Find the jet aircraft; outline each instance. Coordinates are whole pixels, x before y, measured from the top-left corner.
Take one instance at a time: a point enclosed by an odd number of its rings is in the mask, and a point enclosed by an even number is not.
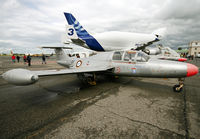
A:
[[[165,60],[165,61],[157,59],[153,59],[145,53],[141,51],[129,50],[125,50],[106,52],[101,52],[97,53],[92,56],[86,58],[82,58],[70,57],[65,53],[64,49],[69,49],[65,47],[48,47],[54,49],[57,57],[57,63],[67,68],[66,69],[58,70],[48,70],[32,71],[25,69],[13,69],[3,73],[2,77],[9,83],[16,85],[28,85],[37,82],[39,77],[44,76],[58,75],[65,74],[77,74],[79,79],[83,82],[93,85],[96,84],[96,75],[122,76],[135,77],[140,77],[163,78],[178,78],[179,83],[173,87],[174,91],[178,92],[182,91],[184,78],[192,76],[198,73],[198,68],[194,65],[187,63],[180,62],[176,61],[171,61]]]
[[[144,48],[146,49],[142,50],[153,58],[158,59],[170,60],[177,61],[183,61],[181,62],[186,61],[188,60],[185,58],[181,58],[179,54],[175,51],[168,47],[164,47],[160,44],[158,45],[157,46],[153,48],[152,47],[148,48]]]
[[[83,27],[75,18],[71,13],[64,13],[65,16],[68,23],[66,27],[66,37],[69,39],[65,42],[68,43],[72,43],[89,49],[97,51],[104,51],[123,50],[127,50],[139,48],[143,48],[151,44],[160,40],[162,35],[153,33],[151,34],[136,33],[128,32],[113,31],[95,34],[93,35],[89,34]]]
[[[180,54],[179,56],[177,56],[178,54],[170,48],[168,47],[150,48],[146,49],[146,47],[160,40],[162,36],[154,33],[150,34],[135,33],[127,32],[112,31],[110,32],[99,33],[94,35],[93,36],[89,34],[75,18],[71,13],[64,13],[65,16],[68,23],[66,27],[66,36],[68,39],[63,43],[67,44],[72,43],[92,50],[99,51],[103,51],[124,50],[129,50],[133,49],[138,50],[142,50],[148,54],[153,55],[157,55],[156,58],[158,58],[168,60],[183,61],[188,60],[184,58],[180,58]],[[171,53],[167,57],[164,53]]]

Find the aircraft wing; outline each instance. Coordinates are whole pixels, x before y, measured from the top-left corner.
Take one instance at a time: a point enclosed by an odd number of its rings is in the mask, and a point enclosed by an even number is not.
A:
[[[71,74],[82,73],[97,72],[105,71],[114,68],[109,66],[107,67],[98,67],[82,68],[69,69],[53,70],[46,70],[36,71],[32,71],[30,72],[40,77],[43,76],[47,76],[58,75]]]
[[[159,41],[159,39],[156,39],[147,43],[139,44],[135,44],[134,46],[130,47],[124,47],[126,48],[121,50],[139,50],[137,51],[142,50],[143,50],[148,46],[154,43],[155,42]]]
[[[160,41],[157,39],[154,40],[145,44],[141,44],[143,45],[137,47],[136,50],[139,50],[137,51],[142,50],[143,50],[148,46],[154,43],[155,42]]]
[[[59,75],[72,74],[83,73],[96,72],[100,72],[109,70],[113,68],[114,67],[108,66],[101,66],[103,67],[97,66],[98,67],[94,66],[96,67],[84,68],[80,68],[82,67],[69,69],[53,70],[48,70],[32,71],[25,69],[16,69],[10,70],[2,74],[3,79],[7,81],[8,83],[16,85],[27,85],[35,83],[37,80],[38,82],[38,77],[47,76]]]

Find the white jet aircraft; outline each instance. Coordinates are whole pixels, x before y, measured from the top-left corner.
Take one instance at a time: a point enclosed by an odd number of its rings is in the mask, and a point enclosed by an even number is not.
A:
[[[153,48],[145,48],[143,51],[149,55],[153,58],[158,59],[168,60],[177,61],[187,61],[187,59],[185,58],[181,58],[179,54],[174,50],[168,47],[164,47],[160,44],[155,47]]]
[[[64,13],[65,16],[68,23],[67,28],[66,26],[67,31],[66,35],[68,40],[67,39],[66,43],[72,43],[89,49],[97,51],[104,51],[123,50],[129,50],[138,48],[142,47],[142,48],[152,44],[153,43],[159,41],[161,38],[160,34],[153,34],[155,33],[149,34],[138,33],[126,32],[112,31],[108,32],[100,33],[93,35],[89,34],[75,18],[71,13]]]
[[[188,60],[184,58],[180,58],[180,55],[170,48],[168,47],[150,48],[146,49],[146,46],[148,46],[160,40],[161,39],[161,35],[156,34],[155,32],[151,34],[134,33],[128,32],[124,32],[114,31],[101,33],[93,35],[93,36],[89,34],[75,18],[71,13],[64,13],[65,16],[68,23],[67,27],[66,28],[66,36],[67,40],[65,42],[66,44],[71,43],[96,51],[105,51],[126,50],[133,50],[131,49],[138,50],[142,50],[146,53],[152,55],[156,55],[155,59],[156,58],[168,60],[180,61],[184,61]],[[164,32],[160,30],[156,32]],[[169,53],[166,56],[165,53]]]

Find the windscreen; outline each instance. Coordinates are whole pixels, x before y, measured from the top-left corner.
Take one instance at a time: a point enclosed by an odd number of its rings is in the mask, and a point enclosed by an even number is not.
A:
[[[113,60],[122,60],[122,58],[123,52],[121,51],[118,51],[114,52],[113,56]]]
[[[148,61],[150,57],[146,54],[141,52],[138,52],[138,54],[136,60],[139,62],[147,62]]]
[[[126,52],[124,56],[124,61],[134,61],[135,59],[136,52]]]

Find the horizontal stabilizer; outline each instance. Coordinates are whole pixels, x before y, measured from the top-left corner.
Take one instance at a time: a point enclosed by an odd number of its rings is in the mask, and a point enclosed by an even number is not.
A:
[[[56,46],[42,46],[39,48],[43,48],[56,49],[62,49],[60,48],[65,49],[74,49],[70,47],[60,46],[62,47]]]
[[[80,39],[71,39],[74,44],[81,45],[82,46],[86,44],[84,40]]]

